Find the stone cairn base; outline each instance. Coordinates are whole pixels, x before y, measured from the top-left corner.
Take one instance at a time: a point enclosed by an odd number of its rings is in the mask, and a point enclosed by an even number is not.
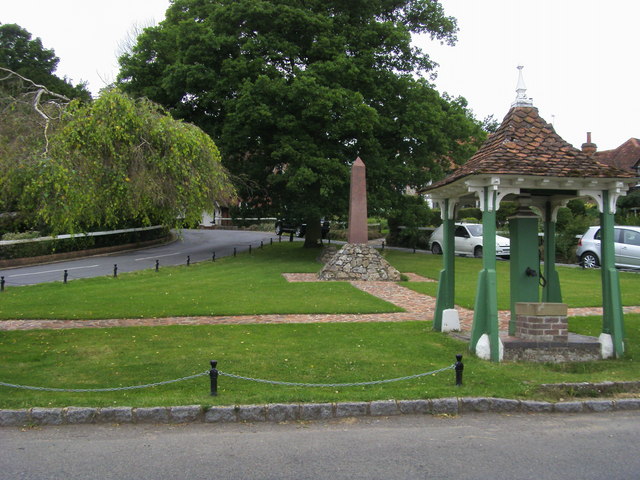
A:
[[[365,244],[345,244],[325,265],[319,273],[317,277],[321,280],[329,280],[350,281],[354,280],[367,281],[401,281],[400,272],[389,264],[379,253],[376,249]]]

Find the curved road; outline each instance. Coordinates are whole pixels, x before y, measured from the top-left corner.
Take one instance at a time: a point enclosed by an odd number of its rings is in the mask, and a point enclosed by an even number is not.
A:
[[[110,275],[114,274],[114,265],[117,265],[117,273],[122,273],[154,268],[157,260],[160,266],[186,265],[188,256],[191,263],[211,261],[215,251],[216,258],[233,255],[234,247],[237,252],[246,251],[250,247],[258,248],[263,241],[266,246],[272,240],[277,243],[278,237],[273,233],[233,230],[184,230],[181,237],[173,243],[142,249],[103,255],[33,266],[0,269],[0,276],[4,276],[5,286],[18,286],[57,281],[63,281],[65,269],[68,274],[68,280]],[[288,236],[284,236],[281,241],[289,241]]]

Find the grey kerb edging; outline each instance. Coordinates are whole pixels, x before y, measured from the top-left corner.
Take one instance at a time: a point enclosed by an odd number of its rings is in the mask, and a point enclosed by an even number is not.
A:
[[[314,421],[349,417],[382,416],[427,414],[434,415],[458,415],[466,413],[579,413],[632,410],[640,410],[640,398],[631,398],[611,400],[594,400],[563,402],[550,402],[478,397],[453,397],[427,400],[417,400],[332,403],[282,404],[232,406],[216,406],[205,409],[200,406],[152,407],[139,408],[125,407],[92,408],[88,407],[38,408],[16,410],[0,409],[0,426],[11,427],[37,425],[111,424],[142,423],[155,424],[259,422]]]

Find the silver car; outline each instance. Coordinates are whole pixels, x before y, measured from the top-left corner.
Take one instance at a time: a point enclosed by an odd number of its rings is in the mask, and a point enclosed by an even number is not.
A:
[[[640,268],[640,227],[634,226],[615,226],[614,232],[615,265],[618,267],[635,268]],[[578,246],[576,253],[579,263],[585,268],[594,268],[600,266],[601,262],[601,234],[599,226],[591,226],[578,242]]]
[[[483,228],[482,224],[478,224],[456,223],[454,231],[454,248],[455,254],[467,255],[471,255],[475,257],[482,257],[483,249]],[[429,240],[428,246],[433,254],[442,254],[443,236],[442,225],[434,230]],[[510,254],[510,241],[508,238],[496,235],[496,255],[503,258],[509,258]]]

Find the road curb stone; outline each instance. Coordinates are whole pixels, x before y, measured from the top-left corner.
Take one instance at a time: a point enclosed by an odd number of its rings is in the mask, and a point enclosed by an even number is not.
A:
[[[98,410],[97,408],[81,407],[68,407],[64,409],[65,413],[64,415],[65,423],[72,424],[83,424],[94,423]]]
[[[134,408],[133,413],[135,417],[135,423],[169,423],[169,413],[167,407],[144,407],[142,408]]]
[[[547,413],[566,414],[640,410],[640,398],[626,398],[614,400],[598,400],[551,402],[533,401],[483,397],[452,397],[427,400],[383,400],[368,402],[248,405],[236,406],[216,406],[205,409],[198,405],[167,407],[114,407],[100,408],[84,407],[12,409],[0,409],[0,427],[51,426],[89,424],[112,424],[143,423],[162,424],[263,422],[318,421],[353,417],[409,415],[447,415],[501,413]]]

